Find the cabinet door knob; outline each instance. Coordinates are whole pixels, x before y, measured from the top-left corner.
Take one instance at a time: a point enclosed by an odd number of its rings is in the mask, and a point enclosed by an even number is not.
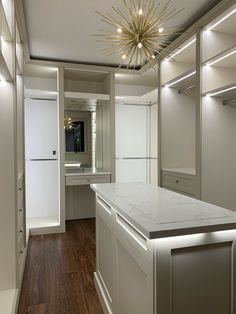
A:
[[[176,180],[177,185],[179,182],[179,180]]]

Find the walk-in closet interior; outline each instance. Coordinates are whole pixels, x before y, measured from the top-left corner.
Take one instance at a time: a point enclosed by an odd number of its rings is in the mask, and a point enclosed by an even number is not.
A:
[[[127,53],[122,53],[116,64],[99,55],[103,41],[95,39],[96,31],[101,31],[100,16],[95,19],[95,10],[112,9],[112,5],[119,6],[119,0],[110,1],[102,0],[100,4],[80,3],[82,12],[72,22],[64,8],[78,7],[74,0],[58,3],[54,0],[40,2],[25,0],[0,0],[0,263],[0,314],[27,313],[46,313],[53,314],[47,304],[50,293],[39,304],[27,304],[26,296],[35,293],[35,299],[40,299],[37,285],[31,287],[32,292],[21,295],[30,277],[36,281],[36,274],[45,275],[42,271],[48,257],[45,248],[41,250],[44,266],[37,264],[39,257],[33,250],[36,243],[47,241],[48,248],[56,248],[61,255],[56,265],[69,276],[67,270],[73,268],[73,277],[67,287],[74,299],[79,291],[76,282],[78,261],[90,272],[88,278],[81,271],[85,293],[95,296],[102,313],[127,314],[190,314],[189,308],[197,308],[191,314],[236,314],[236,302],[233,290],[236,283],[235,274],[236,182],[236,0],[171,1],[176,8],[172,13],[180,27],[166,42],[159,51],[155,51],[145,63],[136,67],[126,63]],[[53,19],[57,22],[64,10],[62,23],[67,30],[66,40],[80,41],[81,52],[77,46],[66,47],[63,41],[64,31],[53,29]],[[51,40],[58,40],[58,46],[49,45],[48,34],[36,33],[44,22],[38,7],[45,11],[45,25],[50,25],[54,33]],[[83,243],[89,241],[90,256],[85,256],[85,248],[77,247],[78,236]],[[128,36],[117,21],[115,38]],[[144,7],[129,16],[141,19],[145,12]],[[209,299],[199,298],[196,305],[194,295],[201,296],[200,290],[209,295]],[[37,45],[43,47],[45,55],[34,52]],[[80,59],[83,53],[87,46],[88,61]],[[46,18],[56,3],[54,18]],[[157,33],[164,36],[165,26],[158,28]],[[209,279],[205,287],[202,282],[206,273]],[[86,40],[88,32],[85,22],[93,31]],[[213,300],[219,300],[222,294],[222,302],[213,306]],[[76,53],[77,59],[63,56],[66,50],[69,57]],[[190,297],[187,305],[184,294],[188,291]],[[137,48],[143,49],[145,45],[137,41]],[[84,301],[83,308],[93,308]],[[130,0],[134,10],[137,1]],[[65,259],[66,253],[72,258],[69,262]],[[49,263],[52,268],[58,256]],[[96,44],[93,59],[89,58]],[[207,274],[212,270],[212,282]],[[66,247],[70,240],[73,247]],[[152,1],[144,1],[148,7]],[[30,266],[35,272],[29,274]],[[109,36],[104,39],[109,41],[113,35]],[[64,287],[63,275],[60,284]],[[56,47],[59,55],[54,56]],[[216,266],[214,260],[220,261]]]

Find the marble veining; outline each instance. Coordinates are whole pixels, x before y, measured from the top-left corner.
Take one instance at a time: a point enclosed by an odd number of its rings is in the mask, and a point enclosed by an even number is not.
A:
[[[236,213],[232,211],[170,191],[162,188],[140,183],[113,183],[111,184],[94,184],[90,187],[116,210],[122,215],[142,233],[148,238],[154,238],[215,231],[232,229],[236,229]]]

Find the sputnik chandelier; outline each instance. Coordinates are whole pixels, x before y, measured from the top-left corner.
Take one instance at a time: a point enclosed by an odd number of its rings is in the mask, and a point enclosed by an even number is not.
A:
[[[184,9],[178,11],[174,8],[168,8],[172,0],[122,0],[125,7],[126,12],[123,13],[118,7],[112,7],[114,15],[107,13],[96,12],[102,17],[102,21],[112,27],[113,29],[99,30],[99,34],[95,35],[100,42],[111,43],[110,47],[100,50],[104,55],[112,60],[116,63],[119,63],[121,68],[124,64],[127,68],[132,68],[136,69],[143,66],[145,63],[149,62],[154,69],[157,69],[156,57],[158,54],[162,55],[163,50],[167,48],[170,43],[170,36],[180,34],[181,29],[178,27],[172,27],[166,28],[166,23],[172,19]]]
[[[64,129],[69,130],[71,130],[74,126],[72,119],[70,117],[66,116],[65,118],[64,116]]]

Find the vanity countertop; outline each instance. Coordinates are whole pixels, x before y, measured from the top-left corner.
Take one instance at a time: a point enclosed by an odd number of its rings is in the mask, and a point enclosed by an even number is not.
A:
[[[94,168],[90,167],[92,168],[83,168],[65,169],[65,176],[91,176],[106,175],[110,175],[111,173],[109,172]]]
[[[145,236],[150,239],[209,232],[236,229],[236,213],[232,211],[198,200],[158,187],[140,183],[113,183],[111,184],[92,184],[91,187],[101,198],[111,206],[141,233]]]

